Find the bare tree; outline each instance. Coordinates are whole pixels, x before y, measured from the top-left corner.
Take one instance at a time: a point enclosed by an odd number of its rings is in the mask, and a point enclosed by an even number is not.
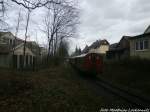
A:
[[[8,29],[8,25],[4,19],[6,11],[6,6],[7,8],[8,4],[6,0],[1,0],[0,3],[0,30],[3,30],[1,31],[6,30]]]
[[[24,7],[26,10],[27,8],[28,13],[27,18],[25,29],[25,37],[23,51],[23,62],[24,64],[23,64],[25,68],[25,55],[26,53],[25,54],[26,50],[26,44],[28,29],[30,18],[30,14],[34,9],[45,6],[46,8],[48,4],[49,7],[52,3],[53,4],[65,5],[65,2],[54,0],[10,0],[13,2]],[[51,33],[50,36],[48,32],[49,44],[51,44],[53,43],[52,39],[53,41],[53,37],[54,33]],[[52,30],[51,32],[53,32]],[[48,45],[50,46],[52,45]],[[53,47],[52,48],[53,50]]]
[[[21,9],[18,13],[17,23],[16,27],[15,36],[13,43],[12,49],[12,53],[13,65],[15,63],[14,60],[14,59],[13,56],[14,58],[15,47],[17,43],[17,35],[19,30],[21,19],[22,21],[21,14]]]
[[[59,47],[58,48],[58,52],[57,52],[60,58],[61,56],[61,58],[69,56],[68,49],[69,51],[69,45],[67,41],[66,40],[62,40],[64,41],[61,41]]]
[[[77,9],[72,6],[69,4],[64,6],[55,4],[52,4],[52,5],[48,7],[47,5],[48,10],[46,15],[44,23],[45,25],[45,30],[44,30],[47,36],[49,44],[48,56],[52,55],[55,56],[55,55],[59,53],[57,53],[57,49],[61,43],[64,38],[68,38],[73,36],[75,32],[75,27],[78,22],[78,13]]]
[[[40,7],[46,6],[48,4],[58,4],[65,5],[65,4],[62,4],[62,2],[59,1],[59,2],[55,0],[12,0],[10,1],[14,2],[19,5],[23,6],[24,8],[32,10]],[[66,2],[63,2],[64,3]],[[28,5],[27,6],[27,4],[28,4]]]
[[[30,19],[31,10],[29,9],[28,9],[26,22],[25,31],[25,38],[24,42],[23,46],[24,44],[23,49],[23,65],[24,69],[26,65],[25,66],[25,62],[26,60],[25,61],[26,48],[27,39],[28,35],[27,37],[28,32],[28,28]]]
[[[57,33],[56,38],[58,39],[56,39],[58,44],[62,42],[63,39],[70,38],[74,36],[76,30],[76,26],[78,22],[78,10],[72,6],[70,7],[71,6],[65,7],[61,7],[59,6],[54,10],[58,10],[56,12],[58,11],[59,15],[58,13],[58,17],[56,23],[56,33],[57,31],[56,35]],[[59,10],[62,8],[63,8],[61,11]]]
[[[51,22],[50,9],[47,11],[46,17],[44,19],[44,28],[45,26],[44,30],[43,30],[47,37],[48,41],[48,55],[49,57],[50,53],[51,46],[50,46],[52,39],[50,35],[52,35],[51,32]]]
[[[21,14],[21,8],[18,13],[17,24],[15,33],[15,37],[17,37],[19,31],[20,25],[21,19],[22,21]]]
[[[5,7],[5,3],[4,0],[1,0],[0,3],[0,13],[1,13],[0,17],[3,17],[6,9]]]
[[[19,30],[20,26],[20,22],[22,21],[21,14],[21,8],[18,13],[17,22],[17,24],[15,30],[15,38],[13,44],[13,49],[16,45],[16,42]],[[13,56],[14,54],[14,48],[13,50]]]

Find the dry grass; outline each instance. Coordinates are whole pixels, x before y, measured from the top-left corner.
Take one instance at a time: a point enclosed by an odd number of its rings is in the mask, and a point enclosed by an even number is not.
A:
[[[49,112],[83,112],[93,112],[98,111],[101,107],[105,107],[112,106],[114,101],[115,100],[110,101],[110,98],[108,97],[99,96],[98,94],[92,91],[90,87],[89,88],[87,82],[81,79],[73,73],[75,72],[70,69],[71,68],[59,66],[58,67],[54,67],[36,72],[24,72],[24,73],[12,71],[5,70],[1,70],[0,74],[0,112]],[[118,103],[120,104],[119,100]]]
[[[105,78],[107,80],[111,81],[111,82],[121,86],[123,86],[129,89],[134,90],[139,93],[143,94],[150,97],[150,72],[149,70],[150,62],[149,60],[131,59],[129,60],[124,60],[116,62],[108,63],[105,65],[105,69],[103,74],[101,76]]]

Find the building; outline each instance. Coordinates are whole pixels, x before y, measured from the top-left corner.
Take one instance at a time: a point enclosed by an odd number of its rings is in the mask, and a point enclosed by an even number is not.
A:
[[[44,47],[40,47],[40,53],[41,57],[44,57],[48,55],[48,49],[47,49]]]
[[[0,67],[10,68],[14,68],[19,69],[24,68],[22,67],[30,69],[31,68],[35,68],[35,65],[38,66],[38,60],[39,62],[41,58],[40,57],[40,48],[38,44],[36,42],[32,41],[27,41],[26,44],[25,54],[25,58],[23,57],[24,55],[24,51],[23,53],[24,49],[23,50],[24,46],[24,40],[20,39],[16,37],[10,32],[0,32]]]
[[[130,56],[133,57],[138,57],[148,59],[150,59],[150,25],[145,31],[143,34],[135,36],[131,38],[130,39]]]
[[[21,44],[23,41],[23,40],[16,37],[10,32],[0,32],[0,44],[7,44],[11,50],[14,46]]]
[[[0,67],[8,68],[10,66],[10,62],[11,56],[9,55],[10,51],[9,47],[5,44],[0,44]]]
[[[11,51],[10,54],[12,57],[12,62],[14,63],[11,64],[9,64],[15,68],[19,69],[23,68],[30,69],[34,67],[35,67],[36,59],[36,57],[37,59],[36,54],[34,54],[27,46],[25,49],[25,58],[23,58],[24,54],[23,50],[24,52],[24,43],[22,43],[18,45],[14,48],[14,53],[13,55]],[[24,60],[24,64],[23,62]]]
[[[84,50],[83,49],[84,53],[90,52],[89,53],[93,52],[91,53],[98,53],[104,55],[107,53],[105,52],[109,50],[109,42],[105,39],[103,40],[98,40],[94,42],[88,47],[86,46]]]
[[[108,50],[106,55],[107,59],[116,60],[124,59],[129,57],[130,55],[130,45],[129,38],[131,37],[127,36],[123,36],[119,42],[117,43],[111,44],[109,48],[109,50]]]

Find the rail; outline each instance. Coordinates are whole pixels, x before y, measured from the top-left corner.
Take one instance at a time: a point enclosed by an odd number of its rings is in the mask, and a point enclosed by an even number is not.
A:
[[[122,98],[128,102],[140,108],[150,108],[150,99],[146,97],[144,97],[132,92],[116,86],[116,85],[111,84],[110,82],[103,80],[105,79],[96,78],[94,81],[97,85],[102,87],[106,89],[108,91]]]

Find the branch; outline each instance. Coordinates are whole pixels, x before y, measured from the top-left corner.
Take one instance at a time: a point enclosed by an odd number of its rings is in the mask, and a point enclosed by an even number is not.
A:
[[[52,0],[47,0],[47,1],[42,3],[41,1],[37,2],[38,3],[33,3],[27,0],[23,0],[24,2],[24,3],[20,1],[16,0],[12,0],[10,1],[14,2],[19,5],[22,5],[24,8],[32,10],[37,8],[45,6],[50,3],[59,4],[61,4],[61,2],[56,2]],[[28,5],[26,5],[27,2]]]

